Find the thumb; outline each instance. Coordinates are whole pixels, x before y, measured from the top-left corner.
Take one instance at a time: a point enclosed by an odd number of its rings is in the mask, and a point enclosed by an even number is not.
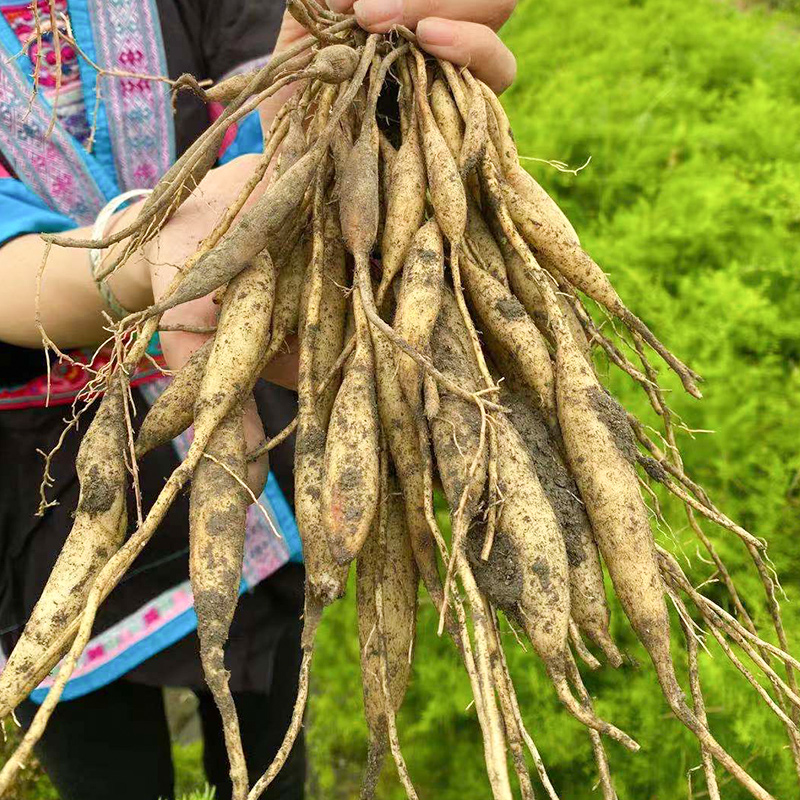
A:
[[[285,10],[279,35],[272,55],[278,55],[290,47],[308,33],[289,12]],[[269,128],[276,114],[284,104],[297,90],[297,84],[292,84],[281,89],[274,95],[262,103],[259,107],[259,115],[261,119],[262,129],[266,132]]]
[[[284,14],[280,32],[274,50],[274,54],[276,55],[281,53],[309,32],[286,10]]]

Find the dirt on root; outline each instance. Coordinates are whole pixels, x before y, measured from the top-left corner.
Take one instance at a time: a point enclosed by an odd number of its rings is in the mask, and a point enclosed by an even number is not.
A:
[[[504,319],[510,322],[517,320],[526,318],[528,316],[526,311],[518,299],[512,295],[498,299],[494,306]]]
[[[466,542],[466,551],[477,584],[495,606],[505,611],[512,611],[522,595],[523,585],[523,575],[518,566],[519,556],[510,539],[500,531],[496,533],[489,558],[485,561],[481,555],[485,540],[486,529],[484,525],[472,525],[469,531]]]
[[[593,386],[588,392],[589,401],[592,407],[611,435],[616,447],[629,463],[636,464],[639,459],[639,453],[634,434],[627,417],[627,411],[606,390]]]
[[[660,483],[667,483],[669,479],[668,473],[660,463],[651,457],[639,453],[638,461],[649,477],[653,480]]]
[[[510,421],[522,438],[533,461],[539,481],[560,525],[565,543],[570,567],[574,568],[580,565],[586,558],[582,540],[586,516],[577,486],[551,437],[542,415],[523,393],[506,389],[501,396],[501,402],[511,409]]]

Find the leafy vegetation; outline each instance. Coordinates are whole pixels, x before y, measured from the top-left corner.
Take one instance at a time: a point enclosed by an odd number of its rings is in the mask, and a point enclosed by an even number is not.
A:
[[[35,760],[28,764],[19,781],[8,796],[7,800],[58,800],[59,796],[44,773],[39,762]],[[6,759],[13,753],[21,738],[20,729],[12,722],[7,722],[0,738],[0,764],[5,763]]]
[[[172,750],[175,773],[175,795],[183,800],[206,800],[207,790],[206,779],[202,763],[203,747],[202,742],[198,741],[187,745],[174,744]],[[208,795],[208,800],[213,800],[212,796]]]
[[[207,787],[202,790],[194,792],[181,798],[181,800],[214,800],[215,794],[213,790]]]

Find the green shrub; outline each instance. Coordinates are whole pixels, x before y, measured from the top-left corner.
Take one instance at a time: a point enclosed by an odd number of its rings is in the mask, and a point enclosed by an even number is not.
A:
[[[202,760],[203,743],[198,741],[188,745],[173,744],[172,753],[175,770],[175,792],[176,796],[190,795],[189,800],[198,800],[195,795],[203,795],[207,786]]]
[[[771,554],[792,603],[783,603],[787,630],[797,638],[800,622],[796,599],[800,594],[800,444],[797,433],[800,416],[800,273],[796,263],[800,226],[800,54],[796,21],[769,9],[798,10],[797,0],[742,4],[677,0],[524,0],[504,36],[519,57],[519,79],[505,99],[524,157],[565,160],[576,166],[592,155],[592,165],[575,178],[533,161],[528,166],[565,208],[588,248],[612,275],[622,294],[671,347],[706,376],[704,403],[691,401],[672,380],[672,404],[691,429],[716,431],[684,439],[687,466],[729,514],[771,542]],[[428,600],[423,598],[414,679],[398,724],[411,774],[422,797],[457,800],[488,796],[479,735],[466,679],[450,644],[435,636],[436,618]],[[613,634],[642,666],[586,675],[600,713],[634,735],[644,747],[638,756],[607,745],[620,797],[671,800],[687,796],[687,773],[700,763],[695,743],[667,713],[645,656],[616,607]],[[353,593],[328,612],[319,636],[309,714],[312,798],[351,800],[357,793],[366,746],[361,701]],[[720,740],[781,798],[796,797],[797,789],[781,728],[714,647],[701,661],[711,723]],[[563,800],[592,799],[595,773],[586,733],[561,710],[534,656],[504,636],[525,716]],[[735,539],[715,531],[715,541],[744,593],[759,603],[762,591]],[[198,747],[175,749],[180,792],[189,800],[205,799]],[[709,576],[679,509],[669,504],[670,532],[689,560],[696,581]],[[30,769],[19,800],[55,800],[56,795],[38,769]],[[648,415],[640,393],[625,379],[610,372],[608,382],[629,407]],[[387,765],[380,788],[381,800],[399,800],[404,796]],[[726,800],[745,798],[737,785],[723,787]]]
[[[6,797],[6,800],[58,800],[59,796],[48,779],[37,760],[33,759],[20,774],[19,778]],[[7,720],[0,736],[0,765],[4,764],[21,741],[22,736],[20,730],[12,720]]]

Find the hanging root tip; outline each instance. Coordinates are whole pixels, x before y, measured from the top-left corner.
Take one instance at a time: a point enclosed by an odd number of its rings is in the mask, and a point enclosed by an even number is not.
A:
[[[704,395],[694,382],[687,382],[682,376],[682,382],[684,387],[690,395],[696,399],[703,399]]]
[[[757,800],[776,800],[773,796],[752,777],[715,739],[708,728],[698,718],[688,705],[676,678],[671,664],[656,665],[656,669],[663,694],[674,714],[717,762]]]
[[[598,659],[590,652],[584,643],[577,625],[573,621],[570,624],[570,637],[574,651],[585,665],[590,669],[594,671],[600,669],[602,665]]]
[[[224,655],[222,647],[214,646],[206,647],[201,641],[201,661],[207,685],[211,691],[222,720],[226,751],[228,755],[233,795],[233,800],[246,800],[249,790],[249,782],[237,711],[229,685],[229,674],[224,665]]]
[[[605,631],[590,635],[591,640],[602,650],[612,668],[619,669],[624,665],[625,660],[621,652],[609,634]]]
[[[194,76],[188,73],[184,73],[176,80],[172,86],[172,96],[173,108],[175,105],[177,97],[181,91],[189,90],[205,102],[208,102],[207,94],[203,88],[198,82]]]
[[[697,384],[703,378],[687,366],[668,350],[652,332],[644,322],[623,305],[617,311],[620,318],[629,329],[639,334],[654,351],[658,353],[661,357],[678,376],[688,394],[697,399],[702,399],[703,395]]]
[[[548,670],[552,681],[556,689],[559,699],[571,715],[584,725],[595,730],[599,733],[615,740],[632,752],[640,751],[640,745],[628,735],[613,725],[600,719],[591,711],[581,705],[572,694],[563,673],[559,676],[552,670]]]
[[[378,781],[382,770],[386,752],[388,746],[385,737],[381,738],[371,737],[369,742],[367,760],[361,786],[359,800],[373,800],[375,796]]]

